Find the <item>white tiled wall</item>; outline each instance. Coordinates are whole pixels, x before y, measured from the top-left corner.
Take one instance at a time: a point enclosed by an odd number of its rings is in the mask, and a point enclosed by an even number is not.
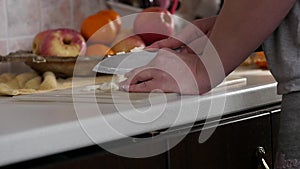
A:
[[[22,49],[25,50],[31,49],[31,42],[34,35],[40,31],[52,28],[58,28],[62,27],[69,28],[73,28],[79,30],[82,20],[87,16],[95,12],[105,8],[104,0],[0,0],[0,22],[1,20],[0,29],[0,54],[3,55],[9,52]]]
[[[33,37],[40,31],[52,28],[73,28],[79,31],[82,20],[89,15],[105,8],[105,0],[0,0],[0,55],[4,55],[17,50],[31,50],[31,45]],[[13,69],[21,69],[25,66],[17,66],[0,63],[0,73],[6,71],[10,71]]]

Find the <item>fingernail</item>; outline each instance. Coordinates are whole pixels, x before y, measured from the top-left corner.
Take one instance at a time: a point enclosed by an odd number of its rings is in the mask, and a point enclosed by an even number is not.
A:
[[[129,90],[129,86],[124,84],[119,84],[119,90],[124,91],[128,91]]]
[[[124,74],[124,77],[128,78],[130,74],[130,72],[128,72]]]
[[[149,47],[147,47],[145,48],[143,49],[150,52],[154,52],[160,50],[157,48]]]

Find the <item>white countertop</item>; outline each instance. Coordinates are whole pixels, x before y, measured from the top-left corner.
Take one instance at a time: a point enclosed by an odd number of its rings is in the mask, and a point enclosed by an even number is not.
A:
[[[56,97],[62,100],[48,102],[44,101],[24,101],[9,97],[0,97],[0,166],[14,163],[49,155],[66,151],[80,148],[98,143],[104,143],[115,140],[160,129],[192,123],[200,120],[204,120],[208,117],[220,117],[224,115],[259,106],[271,104],[280,101],[281,97],[276,94],[276,83],[268,71],[258,70],[258,69],[247,71],[243,69],[238,69],[229,76],[237,79],[245,77],[246,81],[218,88],[207,94],[200,96],[180,96],[173,94],[166,95],[170,101],[167,102],[158,99],[164,99],[158,95],[153,95],[154,101],[152,106],[143,102],[138,102],[134,103],[135,107],[131,107],[127,104],[122,103],[118,104],[108,104],[108,102],[101,102],[97,104],[91,99],[81,100],[84,96],[80,95],[74,99],[80,99],[75,104],[62,97]]]

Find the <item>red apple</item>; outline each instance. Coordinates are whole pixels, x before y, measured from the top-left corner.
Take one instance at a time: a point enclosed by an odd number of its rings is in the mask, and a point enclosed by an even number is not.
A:
[[[45,37],[49,32],[54,31],[52,30],[48,30],[40,32],[38,34],[37,33],[35,37],[34,37],[32,45],[33,53],[39,55],[40,53],[39,49],[40,47],[41,42],[42,42]]]
[[[112,48],[113,51],[117,53],[120,52],[128,52],[133,49],[137,47],[143,47],[141,48],[145,47],[145,43],[144,42],[141,38],[140,36],[136,35],[132,36],[131,36],[124,39],[115,44]]]
[[[84,39],[80,33],[72,29],[64,28],[60,28],[49,32],[43,39],[39,47],[39,52],[41,55],[48,56],[62,56],[60,57],[69,56],[74,56],[82,55],[85,53],[86,47],[86,43]]]
[[[112,45],[112,48],[111,48],[115,53],[122,52],[128,52],[133,49],[137,47],[141,47],[143,48],[145,47],[145,43],[144,42],[140,36],[136,35],[130,30],[123,29],[118,35]]]
[[[171,13],[167,10],[163,8],[157,7],[150,7],[145,9],[140,13],[139,13],[135,19],[133,29],[134,29],[134,33],[140,35],[143,40],[146,44],[147,45],[149,45],[156,41],[166,38],[174,34],[174,30],[175,28],[174,24],[174,20]]]

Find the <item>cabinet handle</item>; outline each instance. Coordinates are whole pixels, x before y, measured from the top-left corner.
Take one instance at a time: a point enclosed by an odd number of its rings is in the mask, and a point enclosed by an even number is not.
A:
[[[265,159],[264,160],[265,152],[265,151],[263,147],[257,147],[256,154],[256,156],[258,160],[260,166],[264,168],[262,169],[270,169],[270,168],[267,163]]]

